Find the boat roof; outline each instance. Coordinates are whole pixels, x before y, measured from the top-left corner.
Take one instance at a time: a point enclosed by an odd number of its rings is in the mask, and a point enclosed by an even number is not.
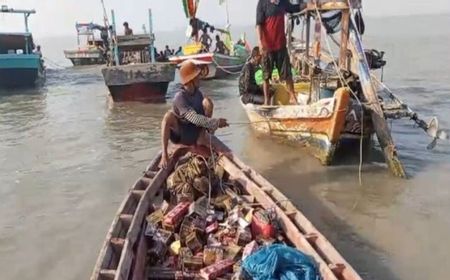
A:
[[[137,35],[117,36],[118,47],[122,50],[129,51],[141,50],[149,46],[151,42],[150,36],[147,34],[141,34]]]
[[[2,50],[15,49],[24,49],[27,43],[28,43],[32,50],[33,42],[32,33],[0,33],[0,49],[2,53],[4,51]]]
[[[0,32],[0,36],[17,36],[28,37],[32,37],[32,33],[28,32]]]

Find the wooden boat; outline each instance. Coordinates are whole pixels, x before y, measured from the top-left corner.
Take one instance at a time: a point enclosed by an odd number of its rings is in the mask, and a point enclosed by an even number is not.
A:
[[[168,63],[139,63],[137,64],[115,66],[110,66],[102,69],[102,72],[105,82],[109,89],[112,99],[116,102],[130,101],[153,102],[163,102],[165,99],[169,83],[174,80],[175,72],[175,67]]]
[[[405,117],[412,119],[434,139],[430,147],[435,145],[437,139],[448,139],[447,134],[438,128],[436,118],[428,124],[422,120],[405,104],[400,101],[376,76],[376,71],[383,68],[387,62],[383,58],[383,52],[363,49],[360,31],[363,27],[362,16],[359,12],[361,1],[324,0],[319,1],[308,0],[304,10],[299,13],[287,16],[287,45],[294,71],[294,80],[307,87],[296,91],[301,102],[299,106],[292,106],[283,101],[270,109],[260,106],[244,106],[253,127],[264,132],[281,136],[294,140],[298,140],[315,148],[313,152],[325,165],[333,162],[333,152],[341,143],[352,139],[362,141],[370,146],[370,139],[376,135],[387,164],[393,174],[400,177],[406,177],[406,173],[400,160],[386,119]],[[334,99],[334,116],[331,112],[326,118],[318,118],[306,114],[300,119],[296,109],[300,108],[313,112],[318,108],[327,108],[323,105],[330,97]],[[346,105],[338,101],[343,99],[339,88],[347,88],[349,99]],[[331,40],[338,48],[338,56],[334,57]],[[283,120],[273,117],[273,113],[279,114],[283,111]],[[331,92],[331,96],[322,96],[324,92]],[[363,153],[371,150],[364,148]],[[336,34],[341,38],[338,42]],[[272,82],[277,87],[277,81]],[[305,137],[296,137],[301,134]]]
[[[169,61],[177,65],[183,62],[183,61],[192,59],[202,63],[207,71],[203,77],[203,79],[218,79],[225,78],[231,75],[235,75],[240,73],[249,55],[249,47],[245,43],[245,38],[242,44],[233,44],[230,30],[229,29],[229,17],[227,13],[227,29],[216,28],[208,23],[196,18],[197,9],[200,4],[199,1],[193,0],[183,0],[184,9],[186,16],[190,21],[189,29],[193,30],[197,30],[197,33],[193,32],[189,32],[190,42],[183,47],[183,54],[170,57]],[[214,32],[218,32],[225,37],[224,43],[231,52],[228,54],[222,54],[204,50],[200,41],[199,43],[198,29],[202,29],[211,30],[211,34]],[[228,2],[224,2],[227,6]],[[228,6],[226,10],[228,11]]]
[[[279,105],[267,106],[241,103],[250,121],[252,127],[258,132],[267,134],[274,137],[286,138],[290,141],[302,144],[310,148],[312,154],[320,160],[322,164],[327,165],[331,164],[334,158],[335,151],[340,144],[358,139],[361,134],[361,128],[359,125],[361,115],[357,115],[352,108],[350,97],[350,92],[344,88],[338,88],[333,97],[320,99],[319,101],[310,104],[294,105],[290,106],[284,105]],[[370,124],[366,124],[364,136],[370,138]],[[308,96],[304,94],[299,96],[299,100]],[[276,94],[275,102],[279,99]]]
[[[110,65],[102,69],[102,73],[106,84],[109,89],[112,99],[116,102],[129,101],[152,102],[164,102],[169,83],[173,81],[175,77],[176,66],[170,63],[159,62],[155,62],[154,47],[153,48],[154,36],[151,29],[149,34],[134,35],[128,36],[119,36],[115,35],[115,26],[113,29],[113,52],[110,58]],[[151,20],[151,10],[150,12],[150,22]]]
[[[103,27],[106,30],[101,32],[107,32],[107,28],[93,23],[76,23],[77,37],[78,46],[77,49],[71,50],[64,50],[65,57],[71,61],[74,66],[93,65],[101,65],[106,63],[105,54],[107,50],[107,47],[102,39],[96,38],[95,34],[95,30],[102,30]],[[80,37],[86,37],[86,42],[82,46],[80,41]]]
[[[242,69],[249,54],[242,56],[233,56],[216,53],[208,52],[210,53],[199,53],[190,55],[174,56],[170,57],[169,60],[171,62],[178,65],[184,61],[193,59],[193,60],[201,62],[202,65],[206,66],[206,73],[201,77],[204,79],[222,79],[240,72]]]
[[[1,13],[6,13],[23,14],[25,19],[25,32],[21,33],[0,33],[0,87],[8,88],[25,87],[32,87],[41,85],[45,80],[45,68],[42,58],[42,54],[33,52],[35,47],[32,34],[29,30],[28,25],[28,18],[30,15],[35,13],[35,10],[17,10],[2,6],[0,12]]]
[[[160,268],[159,273],[154,272],[159,268],[149,269],[146,264],[147,251],[153,247],[145,235],[146,223],[146,218],[155,209],[153,205],[161,201],[165,182],[181,159],[188,151],[208,157],[209,148],[205,150],[184,148],[176,150],[170,160],[167,169],[158,169],[160,154],[153,159],[142,177],[138,179],[126,196],[117,213],[109,230],[94,269],[91,280],[113,279],[118,280],[135,279],[176,279],[172,277],[167,277],[165,268]],[[212,149],[220,155],[217,159],[217,167],[223,169],[224,178],[227,177],[242,186],[246,194],[264,209],[271,209],[275,211],[281,227],[290,245],[312,257],[323,279],[361,279],[357,272],[345,260],[330,243],[294,205],[278,190],[260,175],[241,161],[221,142],[216,138],[212,138]]]

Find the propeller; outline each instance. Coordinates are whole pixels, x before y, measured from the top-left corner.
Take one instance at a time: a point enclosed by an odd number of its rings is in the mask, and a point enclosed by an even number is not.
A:
[[[432,142],[427,146],[427,149],[430,150],[434,149],[437,143],[437,140],[447,140],[449,139],[449,135],[443,130],[439,129],[439,123],[437,118],[433,117],[427,126],[427,128],[425,131],[429,136],[433,138]]]

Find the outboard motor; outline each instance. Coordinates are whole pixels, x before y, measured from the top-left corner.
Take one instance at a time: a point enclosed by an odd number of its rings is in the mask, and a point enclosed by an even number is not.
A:
[[[369,49],[371,50],[365,50],[365,53],[368,64],[370,69],[379,69],[385,66],[387,61],[383,60],[384,54],[384,51],[380,51],[373,49]]]

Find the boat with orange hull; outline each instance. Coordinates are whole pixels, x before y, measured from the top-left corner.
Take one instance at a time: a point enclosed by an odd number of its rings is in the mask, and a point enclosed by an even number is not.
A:
[[[249,258],[263,250],[270,250],[274,243],[306,256],[315,267],[314,272],[318,279],[331,280],[358,280],[362,279],[354,269],[292,202],[275,187],[250,167],[246,165],[221,142],[212,136],[211,147],[201,147],[181,148],[174,150],[166,168],[161,170],[158,166],[161,158],[160,152],[129,191],[121,205],[107,234],[90,279],[94,280],[201,279],[214,279],[221,276],[227,280],[248,272],[245,265],[245,258]],[[169,188],[177,179],[188,180],[205,173],[210,172],[209,188],[214,190],[209,198],[204,194],[198,194],[199,198],[175,197]],[[226,217],[224,224],[229,224],[232,228],[237,227],[248,232],[247,238],[254,240],[246,244],[242,235],[235,239],[224,236],[218,242],[214,236],[222,236],[223,225],[213,221],[221,216]],[[232,226],[228,222],[234,210],[220,211],[219,201],[233,197],[232,209],[246,209],[250,211],[237,225]],[[260,213],[272,213],[270,219],[279,226],[275,228],[262,222]],[[211,256],[211,248],[218,249],[216,259],[221,265],[216,264]],[[182,223],[170,231],[162,228],[169,228],[174,220]],[[215,176],[220,176],[220,187],[211,181]],[[278,239],[274,240],[264,236],[276,234]],[[198,219],[205,214],[210,216],[202,222]],[[215,246],[201,244],[215,242]],[[218,269],[224,262],[228,265]],[[251,219],[251,225],[245,222]],[[204,252],[200,254],[192,255],[196,252]]]
[[[350,98],[350,92],[344,88],[339,88],[331,98],[324,98],[314,103],[299,105],[277,105],[269,106],[241,103],[249,119],[251,125],[257,132],[284,139],[309,147],[313,155],[319,159],[323,165],[328,165],[333,162],[334,154],[339,144],[345,141],[359,139],[361,135],[361,131],[359,117],[352,107],[352,102]],[[364,137],[370,138],[370,123],[365,129]],[[303,99],[300,95],[299,100]]]
[[[324,164],[332,164],[335,150],[347,142],[356,142],[359,151],[351,151],[359,154],[362,160],[371,149],[373,135],[377,138],[388,167],[395,176],[406,178],[407,174],[399,158],[387,119],[408,118],[434,139],[427,148],[432,149],[438,140],[450,139],[445,130],[440,129],[436,117],[427,123],[391,92],[383,82],[383,68],[386,64],[383,51],[363,49],[362,38],[364,31],[364,24],[361,12],[362,4],[360,0],[304,0],[304,7],[301,12],[287,15],[287,47],[293,71],[294,89],[299,105],[290,105],[286,89],[281,89],[276,75],[272,75],[271,85],[275,87],[274,106],[261,106],[250,104],[243,105],[251,123],[256,130],[272,135],[279,136],[305,144],[313,148],[313,153]],[[254,78],[262,84],[262,72]],[[279,91],[284,92],[284,100],[280,100]],[[377,77],[377,70],[381,70],[381,78]]]

